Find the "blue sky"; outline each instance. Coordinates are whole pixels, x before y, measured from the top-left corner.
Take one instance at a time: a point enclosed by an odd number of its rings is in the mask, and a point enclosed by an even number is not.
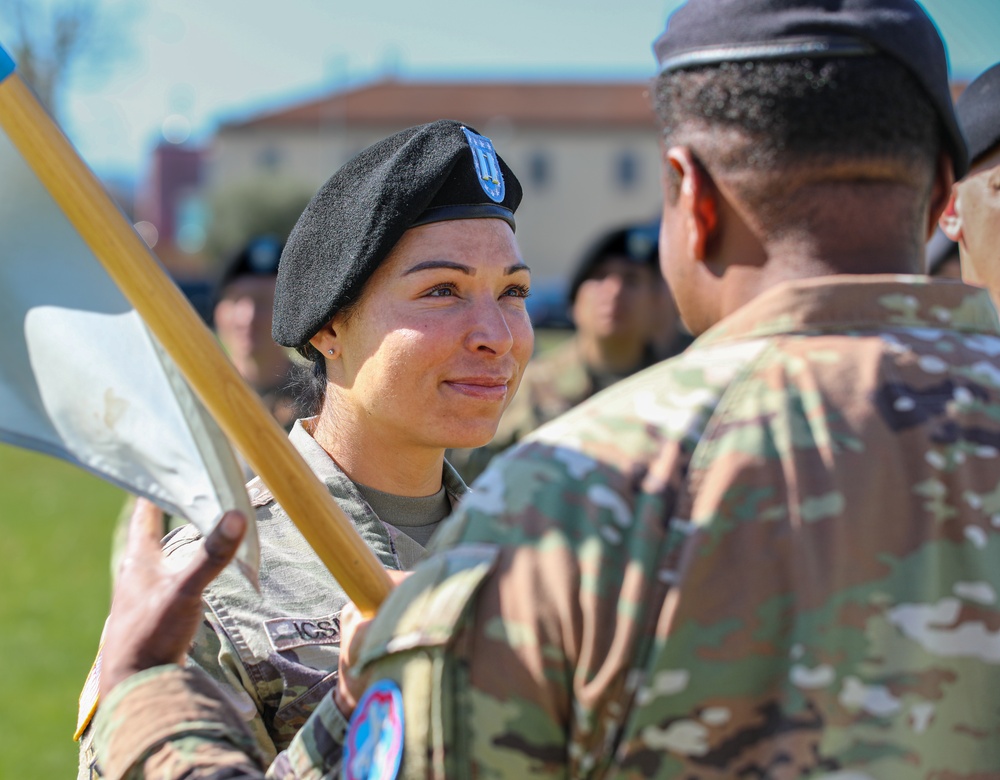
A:
[[[502,3],[446,0],[142,0],[94,0],[119,31],[123,47],[96,73],[83,66],[72,73],[62,106],[65,129],[88,162],[100,172],[141,175],[148,151],[164,131],[176,137],[204,138],[217,123],[314,96],[346,84],[362,82],[390,72],[405,77],[466,78],[645,78],[655,72],[650,44],[680,0],[506,0]],[[922,0],[946,38],[954,76],[971,77],[1000,58],[1000,0]],[[52,4],[69,0],[33,0]]]

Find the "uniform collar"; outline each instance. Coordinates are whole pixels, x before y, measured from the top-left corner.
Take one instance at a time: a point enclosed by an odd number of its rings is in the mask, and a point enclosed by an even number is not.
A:
[[[894,275],[833,275],[783,283],[763,293],[706,331],[697,341],[697,346],[766,337],[790,333],[856,330],[883,330],[895,328],[927,328],[1000,335],[996,312],[986,290],[956,282],[932,280],[926,276]]]

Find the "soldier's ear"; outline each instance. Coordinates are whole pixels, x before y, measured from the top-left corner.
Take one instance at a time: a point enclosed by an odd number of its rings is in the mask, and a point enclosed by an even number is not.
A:
[[[341,348],[341,342],[334,319],[329,322],[320,329],[314,336],[310,338],[309,343],[328,360],[333,360],[340,356]]]
[[[700,164],[690,148],[678,146],[665,151],[665,163],[670,169],[669,173],[677,189],[677,200],[676,207],[680,209],[688,253],[691,258],[700,261],[706,260],[711,239],[719,227],[719,213],[718,192],[710,175]]]
[[[927,240],[933,235],[935,220],[944,228],[942,221],[949,208],[954,214],[958,183],[955,180],[954,168],[950,154],[943,150],[939,155],[930,195],[929,208],[929,222]]]
[[[959,184],[954,184],[951,189],[949,198],[945,207],[939,218],[938,223],[942,231],[953,241],[960,243],[962,238],[963,232],[962,220],[959,203]]]

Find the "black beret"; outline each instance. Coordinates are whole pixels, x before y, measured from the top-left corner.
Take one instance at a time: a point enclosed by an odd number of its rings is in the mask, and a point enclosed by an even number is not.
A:
[[[568,292],[568,298],[571,304],[575,301],[580,286],[592,276],[601,262],[609,258],[622,258],[639,266],[657,269],[659,261],[658,246],[659,223],[652,223],[617,228],[602,235],[585,252],[571,280]]]
[[[961,127],[968,142],[970,162],[973,165],[990,152],[1000,143],[1000,62],[979,75],[963,92],[957,102],[956,109]]]
[[[507,165],[494,151],[491,141],[467,125],[449,119],[404,130],[367,148],[339,169],[317,192],[297,222],[287,242],[279,264],[272,333],[275,342],[288,347],[303,347],[344,305],[355,300],[369,278],[408,228],[439,221],[480,218],[500,218],[514,228],[514,213],[522,197],[521,185]]]
[[[915,0],[690,0],[670,17],[665,32],[653,43],[661,73],[723,62],[778,59],[825,58],[887,54],[902,64],[917,79],[935,108],[946,131],[957,179],[968,171],[968,152],[954,112],[949,85],[947,53],[934,23]]]
[[[925,247],[926,261],[926,273],[933,276],[941,266],[952,257],[958,257],[959,251],[957,243],[949,238],[941,229],[937,228]]]

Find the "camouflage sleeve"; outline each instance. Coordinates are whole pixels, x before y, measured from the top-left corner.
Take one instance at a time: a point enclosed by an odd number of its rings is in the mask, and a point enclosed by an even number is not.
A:
[[[101,707],[95,720],[98,741],[102,746],[102,759],[106,777],[110,780],[137,780],[144,777],[168,778],[175,777],[204,780],[264,778],[266,761],[252,735],[212,681],[199,672],[174,666],[155,667],[133,676],[115,688]]]
[[[188,672],[193,680],[200,680],[199,690],[205,690],[211,677],[211,694],[226,701],[226,711],[238,720],[243,731],[247,731],[252,735],[257,753],[269,762],[275,757],[275,748],[258,709],[231,663],[225,661],[231,654],[227,649],[229,644],[224,633],[215,630],[207,614],[201,625],[192,651],[197,658],[188,658]],[[79,765],[76,780],[94,780],[113,776],[108,771],[109,745],[117,741],[115,724],[129,723],[127,719],[119,717],[99,728],[95,726],[102,712],[108,709],[110,703],[102,701],[94,719],[85,729],[80,738]],[[149,706],[159,706],[152,701]],[[136,684],[129,680],[130,687]]]
[[[341,749],[347,724],[331,696],[325,697],[304,728],[296,736],[290,747],[271,764],[246,724],[217,685],[199,670],[165,665],[135,675],[115,688],[95,720],[96,736],[103,746],[105,776],[109,780],[137,780],[144,778],[199,780],[320,780],[331,776],[341,760]]]
[[[347,721],[338,708],[332,694],[326,694],[301,729],[297,732],[288,749],[280,753],[268,772],[268,780],[319,780],[338,776],[337,771],[341,763],[343,747],[348,726]]]
[[[241,662],[236,647],[208,605],[203,605],[205,613],[193,640],[187,665],[215,681],[217,694],[224,696],[231,708],[254,737],[259,749],[269,762],[278,752],[261,714],[262,708],[254,694],[255,688],[249,674]],[[79,745],[78,780],[97,780],[107,776],[104,758],[105,746],[91,721],[89,726],[81,713]],[[93,669],[84,690],[93,686],[95,703],[97,679]],[[101,701],[98,713],[107,705]]]

